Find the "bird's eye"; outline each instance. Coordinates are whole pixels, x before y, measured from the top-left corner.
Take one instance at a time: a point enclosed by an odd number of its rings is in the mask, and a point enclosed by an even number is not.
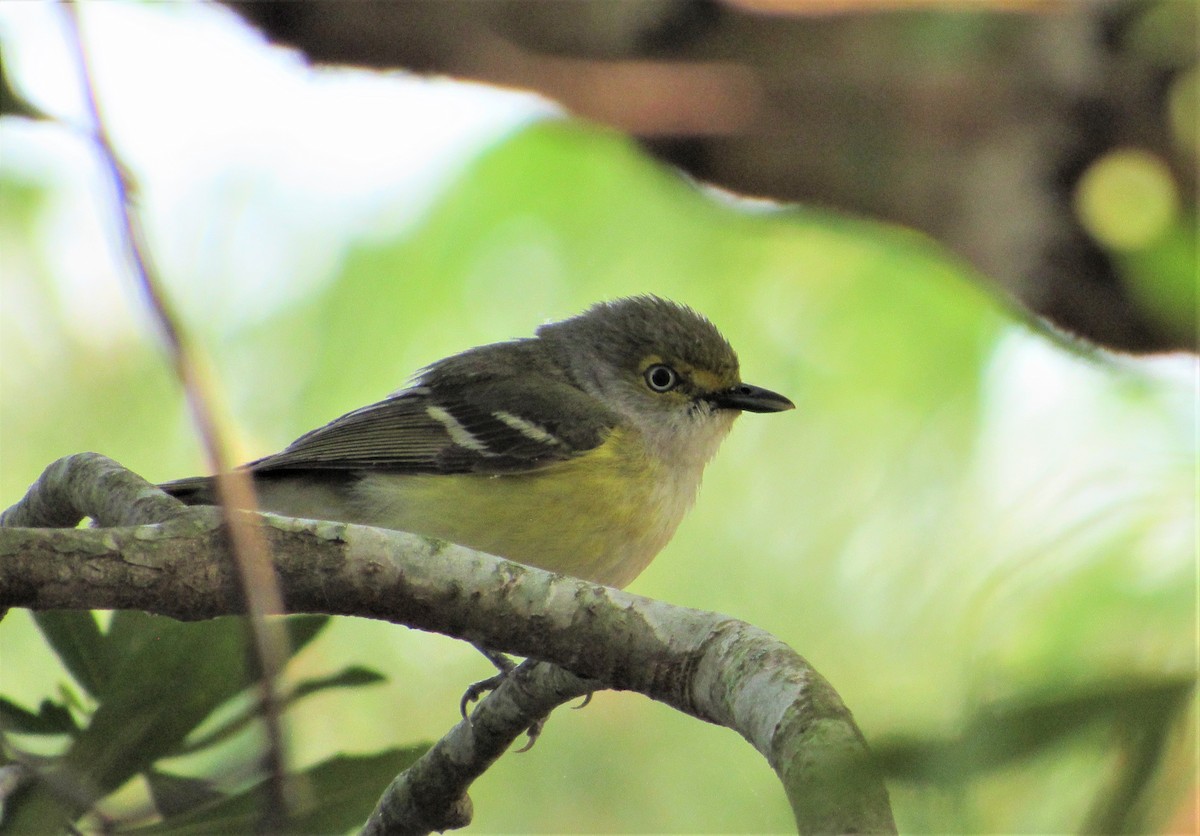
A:
[[[669,366],[661,364],[655,364],[648,367],[644,373],[645,380],[650,389],[660,393],[669,391],[675,388],[680,382],[678,373]]]

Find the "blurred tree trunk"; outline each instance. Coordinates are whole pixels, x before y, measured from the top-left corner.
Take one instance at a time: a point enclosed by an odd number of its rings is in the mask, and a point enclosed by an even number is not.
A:
[[[535,0],[366,2],[228,2],[277,41],[299,48],[313,61],[436,72],[539,91],[581,116],[612,125],[637,137],[651,153],[697,177],[739,193],[828,206],[912,225],[941,240],[1032,310],[1071,331],[1113,348],[1143,352],[1195,347],[1194,313],[1146,308],[1113,255],[1088,236],[1074,209],[1077,182],[1093,163],[1115,147],[1143,148],[1166,162],[1184,203],[1183,217],[1195,217],[1195,151],[1172,141],[1168,114],[1171,86],[1196,60],[1178,53],[1195,43],[1196,13],[1191,3],[1112,0],[996,0],[966,4],[958,11],[916,0],[580,0],[564,3]]]

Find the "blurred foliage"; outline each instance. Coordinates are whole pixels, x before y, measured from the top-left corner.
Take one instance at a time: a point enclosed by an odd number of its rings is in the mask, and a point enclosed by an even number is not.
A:
[[[1114,256],[1130,293],[1163,329],[1180,337],[1195,334],[1200,327],[1197,302],[1197,219],[1181,202],[1178,188],[1165,162],[1149,152],[1122,148],[1099,159],[1083,174],[1076,192],[1076,207],[1082,222],[1094,239]]]
[[[247,669],[246,626],[241,618],[224,618],[193,624],[133,611],[115,612],[105,631],[88,612],[46,611],[33,616],[43,636],[83,694],[60,683],[60,698],[44,698],[35,713],[6,698],[0,698],[0,722],[4,763],[22,763],[38,777],[6,802],[4,826],[12,832],[58,832],[84,815],[84,828],[95,826],[94,811],[100,808],[105,829],[126,829],[147,818],[162,817],[148,833],[254,833],[261,822],[264,791],[260,744],[256,735],[247,733],[255,719],[254,680]],[[298,802],[295,816],[288,821],[289,833],[342,832],[363,821],[391,777],[422,753],[422,746],[357,758],[337,757],[287,776]],[[356,688],[381,682],[383,675],[354,665],[334,675],[295,682],[284,694],[283,709],[313,694],[336,688]],[[329,622],[326,616],[294,616],[285,620],[292,654],[301,651]],[[139,775],[150,794],[113,802],[105,799]],[[28,735],[66,740],[51,754],[30,747]],[[212,758],[209,767],[196,770],[197,759]],[[182,772],[167,771],[163,762],[173,760]]]
[[[1195,404],[1192,380],[1064,347],[1023,326],[935,244],[909,231],[819,211],[745,204],[699,188],[651,164],[622,138],[570,123],[548,123],[521,130],[471,162],[411,233],[394,241],[350,242],[331,280],[233,324],[189,310],[196,340],[209,348],[249,455],[270,452],[322,422],[395,389],[421,364],[481,342],[528,334],[543,320],[568,315],[598,299],[648,291],[686,302],[713,318],[739,350],[746,379],[792,396],[800,409],[781,418],[744,417],[712,465],[693,516],[632,591],[742,617],[783,637],[833,682],[885,758],[901,831],[1066,831],[1105,821],[1113,799],[1155,799],[1138,821],[1167,821],[1183,804],[1189,765],[1160,743],[1164,728],[1194,740],[1194,722],[1182,720],[1194,662]],[[209,806],[154,832],[203,832],[202,814],[238,833],[252,823],[252,789],[253,739],[221,732],[248,721],[240,627],[230,620],[197,625],[148,622],[162,643],[128,627],[144,615],[119,613],[105,632],[88,616],[39,615],[38,624],[62,668],[19,614],[0,625],[4,671],[6,729],[69,739],[64,758],[97,786],[77,811],[141,773],[162,810],[199,798]],[[768,767],[735,736],[626,695],[600,694],[584,712],[559,712],[531,754],[502,758],[473,791],[479,830],[782,832],[793,827],[784,796]],[[37,251],[26,249],[29,281],[5,274],[6,326],[0,416],[4,495],[13,499],[47,462],[67,452],[96,447],[156,480],[181,476],[199,464],[173,384],[145,338],[90,342],[68,325]],[[382,624],[340,618],[293,661],[294,693],[320,691],[289,711],[294,749],[313,785],[377,796],[412,745],[450,727],[463,684],[484,674],[470,649]],[[8,185],[4,197],[26,207],[5,215],[0,235],[18,241],[38,219],[37,194]],[[388,670],[389,684],[331,698],[327,688],[363,680],[320,672],[331,665]],[[198,737],[233,750],[206,754],[202,785],[158,760],[191,751]],[[240,774],[235,800],[213,798],[210,780]],[[83,695],[48,699],[68,671]],[[1146,271],[1187,269],[1182,250]],[[350,819],[310,821],[311,830],[345,830]],[[1134,715],[1149,700],[1160,710],[1145,726]],[[374,758],[338,754],[395,746]]]
[[[1079,831],[1089,833],[1133,833],[1160,832],[1169,823],[1147,805],[1150,786],[1167,757],[1168,735],[1182,735],[1195,684],[1194,678],[1179,677],[1105,682],[1075,690],[1061,688],[1051,692],[1024,694],[997,704],[979,706],[957,738],[883,739],[873,749],[883,773],[899,781],[928,783],[951,795],[962,796],[983,774],[1015,768],[1071,744],[1086,749],[1115,749],[1119,754],[1110,786],[1099,795]],[[1187,791],[1186,785],[1174,789]]]

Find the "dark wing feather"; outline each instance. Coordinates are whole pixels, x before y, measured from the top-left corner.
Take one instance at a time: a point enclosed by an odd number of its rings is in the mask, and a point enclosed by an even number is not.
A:
[[[535,470],[598,447],[615,423],[615,417],[584,392],[565,382],[541,380],[535,393],[523,381],[511,378],[503,380],[471,380],[469,386],[440,385],[436,391],[420,385],[345,415],[297,439],[284,451],[249,464],[253,473],[314,470],[384,470],[400,473],[514,473]]]

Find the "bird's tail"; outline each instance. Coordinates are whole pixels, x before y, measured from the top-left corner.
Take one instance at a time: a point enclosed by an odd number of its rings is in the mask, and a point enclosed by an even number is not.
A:
[[[215,478],[210,476],[205,477],[194,477],[177,480],[157,485],[160,489],[188,505],[217,505]]]

